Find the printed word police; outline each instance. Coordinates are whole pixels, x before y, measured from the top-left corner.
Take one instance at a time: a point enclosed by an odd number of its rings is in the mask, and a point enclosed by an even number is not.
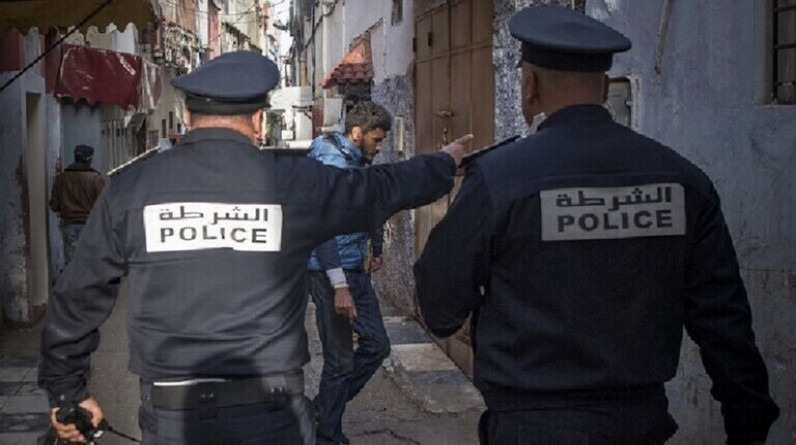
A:
[[[168,252],[222,248],[229,248],[241,251],[276,252],[281,250],[282,218],[282,209],[280,205],[181,202],[149,205],[144,208],[144,218],[147,252]]]
[[[601,188],[574,188],[547,190],[540,192],[542,219],[542,240],[547,241],[564,241],[598,239],[612,239],[657,236],[670,236],[683,235],[685,231],[685,206],[683,186],[674,182],[638,185],[629,187]]]
[[[203,225],[200,232],[197,227],[188,226],[180,228],[178,232],[176,228],[163,227],[160,230],[161,243],[166,243],[170,237],[176,236],[183,241],[192,241],[200,239],[205,241],[216,240],[224,240],[228,238],[233,241],[239,243],[249,242],[256,243],[267,243],[267,228],[249,228],[237,227],[228,230],[225,226],[215,227],[208,225]]]

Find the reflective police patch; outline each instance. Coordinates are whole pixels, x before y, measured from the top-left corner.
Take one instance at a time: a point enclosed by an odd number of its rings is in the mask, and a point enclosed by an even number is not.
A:
[[[183,202],[179,203],[166,203],[145,206],[143,214],[144,218],[147,252],[162,252],[225,248],[242,251],[275,252],[281,250],[282,224],[283,220],[282,207],[279,205]]]
[[[540,191],[542,222],[542,241],[558,241],[667,236],[684,235],[686,230],[684,189],[679,183],[659,183],[615,188],[569,188]]]

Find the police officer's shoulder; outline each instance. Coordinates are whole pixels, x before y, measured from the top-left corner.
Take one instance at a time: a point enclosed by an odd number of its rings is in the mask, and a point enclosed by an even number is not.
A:
[[[522,60],[540,67],[563,71],[595,72],[606,71],[611,67],[613,54],[629,50],[632,44],[627,37],[612,28],[593,18],[564,6],[538,5],[524,8],[513,15],[509,22],[510,33],[522,43]]]
[[[493,151],[498,148],[507,146],[516,141],[520,138],[520,135],[514,135],[499,142],[495,144],[478,149],[463,156],[461,163],[461,167],[466,167],[474,161],[479,158]]]
[[[268,106],[268,93],[279,84],[279,71],[275,63],[259,53],[248,51],[235,51],[218,56],[185,75],[175,78],[171,85],[185,93],[185,101],[187,109],[199,113],[219,115],[248,113]]]

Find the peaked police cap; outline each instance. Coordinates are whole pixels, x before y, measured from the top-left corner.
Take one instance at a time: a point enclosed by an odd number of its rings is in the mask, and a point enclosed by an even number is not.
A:
[[[541,67],[562,71],[595,72],[603,72],[609,70],[612,64],[614,53],[626,51],[631,48],[631,42],[627,37],[599,21],[584,14],[565,7],[543,5],[524,8],[513,15],[509,22],[509,29],[512,35],[522,42],[522,60]]]
[[[224,115],[248,113],[268,106],[268,93],[279,83],[279,70],[274,62],[258,53],[247,51],[238,51],[223,54],[207,62],[192,72],[174,79],[172,85],[186,94],[186,107],[192,112]]]

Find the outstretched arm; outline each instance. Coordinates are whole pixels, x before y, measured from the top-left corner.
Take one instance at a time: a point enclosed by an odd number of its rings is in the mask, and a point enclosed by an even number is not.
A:
[[[487,285],[488,257],[492,229],[488,218],[490,205],[490,200],[485,188],[483,178],[478,170],[470,168],[460,190],[447,214],[431,232],[422,254],[414,268],[418,300],[422,316],[431,332],[442,337],[452,335],[460,328],[470,313],[478,307],[482,298],[482,287]]]

